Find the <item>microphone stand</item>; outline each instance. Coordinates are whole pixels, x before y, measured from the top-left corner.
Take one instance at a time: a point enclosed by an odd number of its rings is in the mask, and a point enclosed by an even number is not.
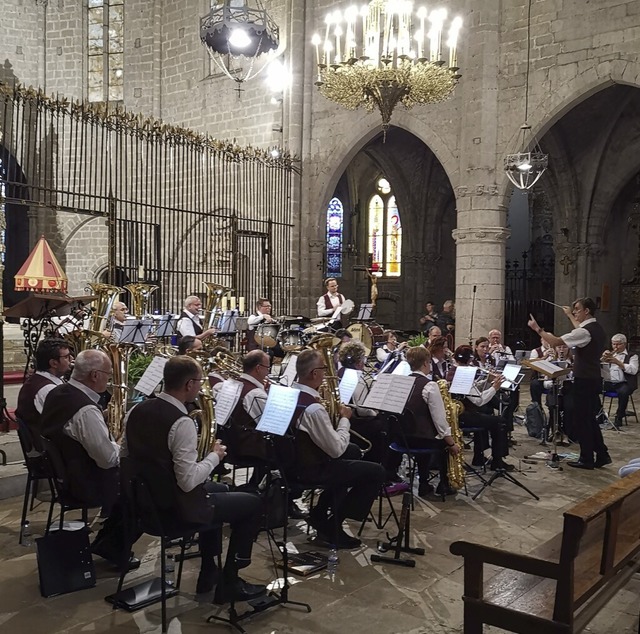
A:
[[[470,317],[469,334],[468,340],[469,342],[469,346],[473,347],[473,329],[474,313],[476,293],[477,286],[474,283],[472,294],[472,304]]]

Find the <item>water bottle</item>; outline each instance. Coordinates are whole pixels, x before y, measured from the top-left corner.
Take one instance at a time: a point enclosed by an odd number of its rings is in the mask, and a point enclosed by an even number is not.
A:
[[[22,540],[21,544],[25,547],[32,547],[32,538],[30,524],[27,519],[22,526]]]
[[[339,560],[338,552],[335,545],[331,545],[330,548],[327,561],[327,570],[332,579],[333,579],[337,571]]]
[[[173,553],[169,552],[170,553],[166,553],[165,560],[165,581],[166,585],[171,587],[175,586],[175,558]]]

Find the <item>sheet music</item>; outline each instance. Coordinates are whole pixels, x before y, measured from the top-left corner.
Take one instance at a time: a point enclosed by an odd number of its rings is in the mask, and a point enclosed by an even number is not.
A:
[[[281,383],[283,383],[287,386],[291,386],[295,380],[297,373],[297,355],[292,355],[289,360],[283,374],[281,378]]]
[[[339,384],[340,401],[345,404],[349,403],[358,384],[360,374],[356,369],[346,368]]]
[[[507,364],[503,369],[501,373],[505,378],[510,380],[502,382],[500,387],[503,389],[514,389],[518,383],[517,378],[520,372],[520,366],[515,364]]]
[[[526,365],[537,371],[550,377],[557,376],[561,376],[562,374],[566,374],[569,372],[563,372],[563,370],[553,363],[547,360],[541,359],[536,359],[534,360],[529,360]]]
[[[294,388],[277,385],[271,385],[269,390],[267,402],[259,423],[256,427],[257,430],[264,433],[270,433],[282,436],[285,434],[294,415],[298,400],[299,390]]]
[[[239,400],[242,388],[242,384],[232,379],[228,379],[223,382],[216,396],[215,409],[215,417],[217,425],[221,426],[225,426],[230,416],[237,404]]]
[[[163,378],[163,373],[164,367],[168,359],[165,357],[155,356],[135,386],[136,390],[148,396],[152,395],[154,391]]]
[[[168,314],[161,317],[157,326],[155,334],[156,337],[168,337],[176,333],[177,318],[171,314]]]
[[[398,365],[391,373],[393,375],[398,375],[407,376],[411,373],[411,369],[409,363],[403,360]]]
[[[402,413],[413,388],[415,377],[390,374],[384,374],[378,376],[362,406],[362,407],[396,413]]]
[[[449,390],[450,394],[466,395],[470,394],[474,385],[475,379],[477,372],[477,368],[470,366],[460,366],[462,367],[457,367]]]

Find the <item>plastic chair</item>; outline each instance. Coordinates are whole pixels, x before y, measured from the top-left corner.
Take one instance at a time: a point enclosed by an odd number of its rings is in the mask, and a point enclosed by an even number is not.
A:
[[[604,402],[606,398],[610,399],[608,408],[607,413],[608,418],[610,418],[611,411],[614,399],[618,399],[618,395],[616,391],[610,390],[612,391],[603,391],[603,409],[604,407]],[[633,393],[629,397],[629,401],[632,407],[633,415],[637,421],[638,417],[633,399]],[[625,411],[623,419],[624,419],[625,425],[628,425],[627,416],[630,412]]]

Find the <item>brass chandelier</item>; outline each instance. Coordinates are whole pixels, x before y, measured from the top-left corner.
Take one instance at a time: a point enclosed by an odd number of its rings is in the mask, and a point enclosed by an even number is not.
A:
[[[330,12],[325,19],[326,28],[324,42],[318,33],[313,36],[318,71],[315,83],[323,96],[352,111],[362,106],[371,113],[376,106],[381,113],[383,130],[386,135],[394,109],[400,102],[408,109],[415,105],[441,102],[450,96],[460,77],[457,61],[457,41],[462,22],[460,17],[453,18],[449,26],[446,44],[449,53],[446,62],[442,56],[443,34],[447,17],[446,9],[436,9],[428,12],[424,6],[415,10],[411,0],[372,0],[368,5]]]

